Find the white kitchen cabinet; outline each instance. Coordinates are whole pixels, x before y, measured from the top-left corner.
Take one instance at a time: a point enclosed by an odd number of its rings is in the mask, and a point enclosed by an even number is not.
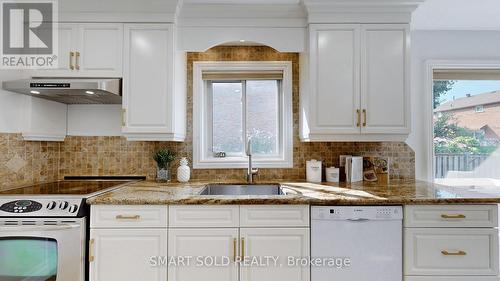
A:
[[[54,70],[44,72],[48,74],[63,73],[70,73],[71,71],[70,66],[73,65],[74,55],[74,51],[76,50],[78,42],[78,24],[64,23],[59,23],[58,28],[59,32],[58,37],[58,67]],[[73,52],[73,55],[70,53]]]
[[[301,89],[301,105],[303,114],[301,116],[301,139],[308,141],[357,141],[402,140],[410,132],[409,73],[409,26],[404,24],[312,24],[309,27],[309,37],[310,43],[308,57],[302,60],[306,69],[301,72],[301,80],[305,81]]]
[[[238,281],[238,268],[234,263],[235,259],[239,254],[239,249],[238,228],[193,228],[189,229],[170,229],[168,239],[169,257],[193,257],[189,264],[170,265],[168,268],[168,280],[183,281],[203,280],[234,281]],[[228,266],[216,266],[210,264],[215,261],[228,263]],[[199,257],[207,257],[205,259]]]
[[[449,275],[470,275],[474,276],[487,275],[495,276],[498,275],[498,233],[496,229],[481,228],[477,229],[441,228],[413,228],[405,230],[405,251],[412,255],[406,255],[405,264],[405,271],[407,275]]]
[[[361,25],[361,43],[362,47],[361,60],[361,109],[362,113],[361,134],[409,134],[409,117],[410,113],[409,92],[409,29],[408,25],[392,25],[388,24],[372,25]]]
[[[174,205],[169,207],[169,226],[174,228],[179,227],[189,228],[190,227],[200,228],[217,227],[239,227],[240,224],[239,219],[240,207],[236,205],[235,206],[223,205]]]
[[[46,77],[114,77],[122,78],[123,46],[123,24],[119,23],[59,23],[58,67],[56,69],[44,70],[36,70],[31,73],[31,76]]]
[[[245,266],[241,267],[241,276],[240,281],[272,281],[276,280],[299,281],[306,281],[310,280],[310,270],[309,266],[288,266],[288,257],[305,258],[309,257],[310,253],[310,249],[309,228],[240,228],[241,244],[241,255],[244,257],[274,257],[278,258],[276,265],[272,262],[267,266]]]
[[[102,24],[87,23],[79,25],[79,42],[76,60],[77,72],[87,75],[96,75],[99,77],[122,77],[123,45],[123,24],[110,23]]]
[[[121,205],[92,205],[91,208],[92,215],[90,219],[90,227],[93,228],[166,228],[168,220],[168,206],[161,206]]]
[[[309,212],[311,208],[307,205],[285,205],[281,206],[269,205],[242,205],[240,208],[240,226],[243,227],[309,227],[310,223],[310,217]]]
[[[498,280],[499,268],[498,215],[498,205],[426,205],[424,206],[405,206],[404,251],[404,273],[406,281],[415,281],[440,280],[444,281],[455,280],[467,281],[472,280]]]
[[[124,55],[123,90],[123,115],[122,133],[130,140],[163,141],[181,141],[185,140],[186,104],[185,80],[186,70],[186,58],[184,52],[176,52],[175,47],[175,32],[173,24],[126,24],[124,28]]]
[[[150,260],[152,256],[160,256],[165,257],[167,254],[167,229],[91,229],[90,233],[89,254],[89,281],[135,281],[139,280],[158,281],[163,281],[167,280],[167,266],[151,266]]]
[[[359,134],[359,128],[357,111],[360,107],[360,79],[359,66],[360,30],[358,25],[316,25],[310,27],[310,48],[311,52],[310,60],[311,66],[310,70],[311,80],[310,88],[311,124],[311,131],[320,134]]]

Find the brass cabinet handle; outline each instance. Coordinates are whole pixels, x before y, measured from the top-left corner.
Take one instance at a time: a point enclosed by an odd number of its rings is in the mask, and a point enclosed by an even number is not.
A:
[[[117,214],[116,219],[129,220],[136,220],[140,219],[140,215],[133,215],[129,216],[125,215],[118,215]]]
[[[74,70],[73,60],[75,55],[74,52],[70,52],[69,65],[70,70]]]
[[[367,114],[366,109],[361,110],[363,111],[364,119],[363,123],[363,127],[366,127],[367,121]]]
[[[446,219],[465,219],[466,217],[466,216],[462,214],[452,215],[443,214],[442,213],[441,218]]]
[[[93,262],[95,258],[93,253],[93,249],[95,242],[95,240],[94,239],[90,239],[89,244],[89,262]]]
[[[80,52],[76,52],[76,57],[75,62],[76,60],[76,67],[75,65],[76,70],[80,70],[79,59],[80,61]]]
[[[126,109],[122,109],[122,126],[125,127],[126,125],[126,120],[125,122],[126,116]]]
[[[245,238],[241,238],[241,255],[242,261],[245,257]]]
[[[468,254],[464,251],[460,250],[456,252],[449,252],[445,250],[441,251],[442,255],[449,256],[464,256]]]
[[[237,238],[233,238],[233,261],[236,262],[237,250]]]
[[[356,126],[359,127],[360,127],[361,113],[359,109],[356,110],[357,114],[357,121]]]

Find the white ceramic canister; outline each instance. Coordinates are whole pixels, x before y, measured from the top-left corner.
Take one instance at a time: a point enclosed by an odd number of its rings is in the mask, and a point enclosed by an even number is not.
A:
[[[314,159],[307,161],[306,162],[306,180],[309,182],[320,183],[322,180],[322,162]]]
[[[340,169],[335,167],[328,167],[324,170],[326,170],[326,181],[329,182],[339,182],[340,180]]]

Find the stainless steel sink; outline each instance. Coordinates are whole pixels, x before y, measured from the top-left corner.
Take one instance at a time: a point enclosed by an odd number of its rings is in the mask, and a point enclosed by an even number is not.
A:
[[[231,184],[215,184],[209,185],[201,192],[201,195],[228,195],[226,196],[235,195],[284,195],[283,191],[279,185],[267,184],[243,184],[239,185]]]

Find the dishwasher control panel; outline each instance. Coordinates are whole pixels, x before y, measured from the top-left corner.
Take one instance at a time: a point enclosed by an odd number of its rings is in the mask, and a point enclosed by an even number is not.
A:
[[[314,220],[401,220],[403,217],[403,211],[401,206],[320,206],[313,206],[311,209],[311,219]]]

